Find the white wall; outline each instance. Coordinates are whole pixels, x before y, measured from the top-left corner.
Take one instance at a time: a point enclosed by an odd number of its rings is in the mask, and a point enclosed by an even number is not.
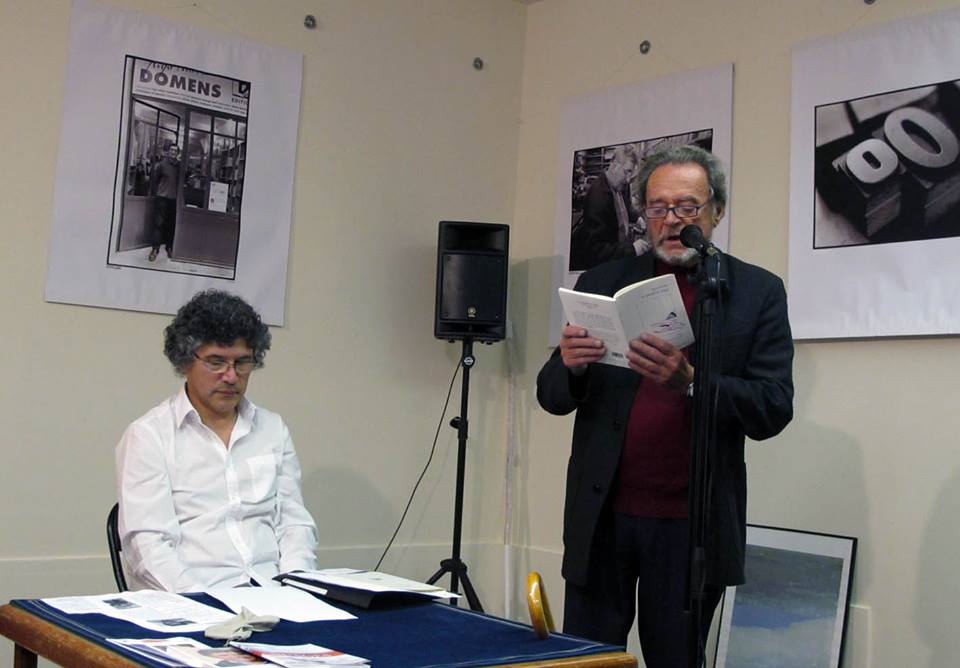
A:
[[[302,52],[305,57],[288,287],[287,326],[273,329],[274,343],[265,368],[251,380],[250,398],[285,415],[303,464],[305,499],[320,525],[323,564],[372,567],[393,530],[416,479],[425,464],[461,346],[433,339],[437,223],[442,219],[513,222],[525,6],[511,0],[309,1],[202,0],[198,2],[117,1],[116,5]],[[0,599],[112,590],[103,526],[114,497],[113,450],[125,424],[176,390],[179,382],[162,355],[162,330],[171,316],[44,303],[43,294],[63,90],[70,3],[65,0],[1,0],[0,7],[0,221],[0,293],[5,325],[0,363],[5,375],[0,391],[3,458],[0,473]],[[472,378],[464,526],[465,557],[486,606],[502,610],[501,563],[505,393],[504,346],[478,346]],[[459,409],[458,381],[432,464],[384,568],[418,578],[428,578],[450,552],[457,433],[445,424]],[[317,30],[303,28],[307,13],[317,15]],[[485,59],[483,71],[473,69],[474,57]]]
[[[787,243],[791,47],[800,41],[957,5],[936,0],[882,0],[870,6],[859,0],[741,0],[605,1],[545,0],[528,7],[524,68],[517,196],[513,242],[514,273],[513,314],[525,367],[517,382],[516,419],[520,435],[514,541],[528,562],[545,571],[556,609],[560,607],[560,508],[572,420],[550,416],[535,406],[535,376],[546,354],[556,167],[560,108],[567,97],[721,63],[734,62],[733,196],[736,219],[731,228],[731,252],[786,277]],[[798,343],[795,367],[796,418],[782,435],[761,445],[748,444],[750,491],[747,516],[750,522],[858,536],[859,540],[847,666],[895,667],[956,665],[960,641],[952,620],[960,582],[953,568],[960,545],[960,449],[955,446],[960,424],[953,378],[958,350],[956,338]],[[638,45],[645,38],[653,44],[650,54],[639,54]]]

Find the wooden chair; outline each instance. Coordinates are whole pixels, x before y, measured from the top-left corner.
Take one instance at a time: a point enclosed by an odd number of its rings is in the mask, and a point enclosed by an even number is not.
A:
[[[527,583],[527,600],[531,623],[539,638],[546,639],[555,628],[546,593],[540,574],[534,570],[528,574]]]

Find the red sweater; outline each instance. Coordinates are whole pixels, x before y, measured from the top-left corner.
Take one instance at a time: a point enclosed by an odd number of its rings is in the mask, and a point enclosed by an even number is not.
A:
[[[672,518],[685,518],[688,514],[688,496],[692,405],[685,393],[666,389],[645,379],[641,379],[630,413],[613,499],[613,511],[639,517]],[[692,316],[697,287],[687,279],[687,268],[669,266],[657,260],[655,274],[675,273],[688,316]],[[689,347],[682,352],[689,354]]]

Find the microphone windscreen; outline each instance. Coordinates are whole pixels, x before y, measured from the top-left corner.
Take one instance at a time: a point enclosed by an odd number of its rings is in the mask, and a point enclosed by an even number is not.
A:
[[[706,241],[702,231],[697,225],[690,224],[683,227],[680,234],[680,238],[681,242],[684,246],[698,250],[702,249]]]

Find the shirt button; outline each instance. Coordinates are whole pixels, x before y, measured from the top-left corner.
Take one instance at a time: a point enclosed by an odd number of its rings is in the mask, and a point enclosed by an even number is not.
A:
[[[622,427],[622,423],[618,420],[614,420],[612,424],[612,427],[614,431],[620,431]]]
[[[592,487],[592,488],[594,492],[598,493],[602,492],[602,486],[598,483],[594,483]]]

